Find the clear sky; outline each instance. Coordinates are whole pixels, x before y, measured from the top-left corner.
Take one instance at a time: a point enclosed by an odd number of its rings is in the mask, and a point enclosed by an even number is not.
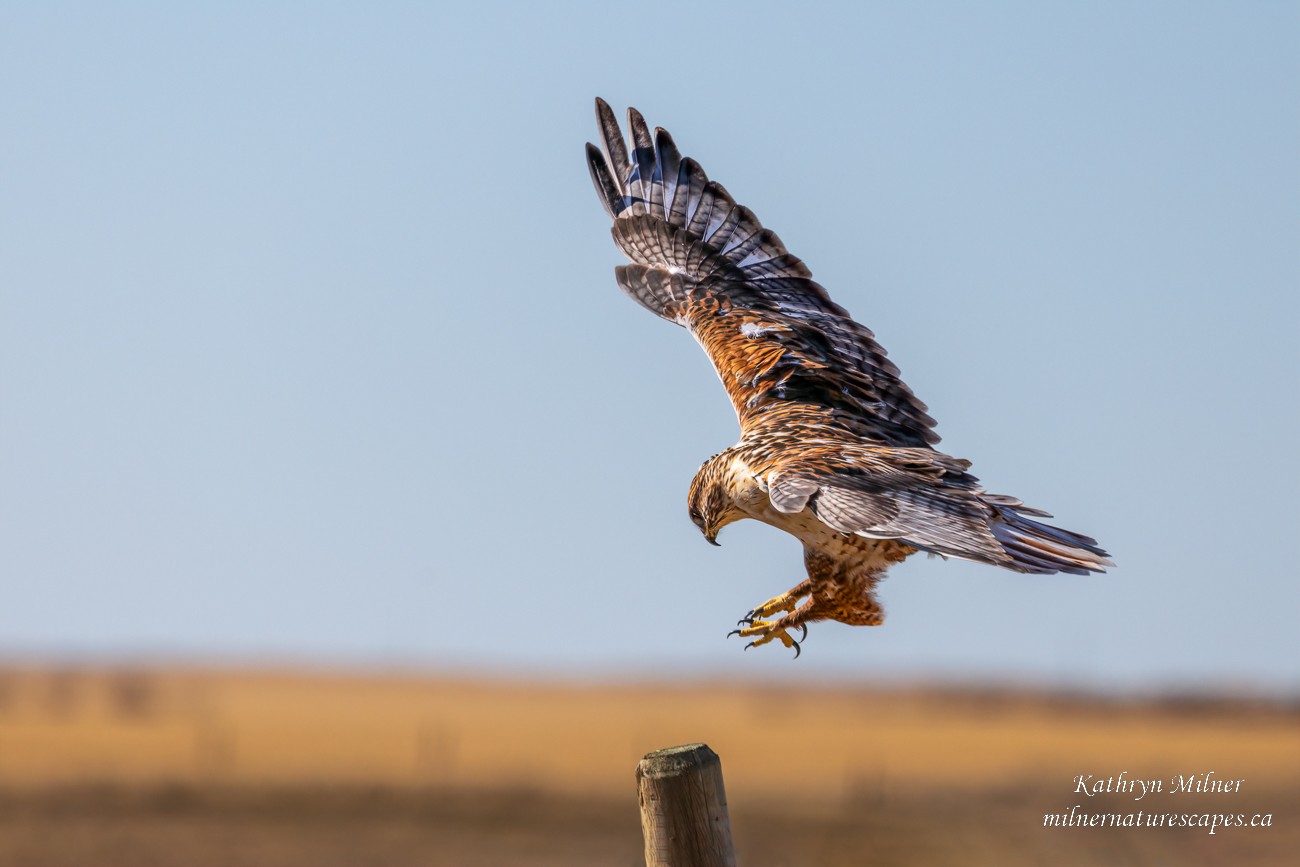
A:
[[[1207,683],[1299,690],[1300,382],[1300,8],[1293,3],[746,3],[727,4],[3,4],[0,27],[0,653],[11,658],[266,660],[556,673],[995,678],[1129,688]],[[1120,567],[1106,577],[1024,576],[972,564],[913,558],[881,585],[889,620],[881,630],[815,625],[798,664],[774,647],[746,654],[724,635],[743,612],[801,578],[799,543],[753,521],[729,527],[711,549],[685,516],[686,486],[701,461],[735,441],[736,420],[704,356],[686,333],[645,313],[615,287],[616,253],[583,160],[596,95],[640,109],[781,236],[839,302],[873,330],[937,419],[945,450],[970,459],[989,490],[1017,495],[1109,547]]]

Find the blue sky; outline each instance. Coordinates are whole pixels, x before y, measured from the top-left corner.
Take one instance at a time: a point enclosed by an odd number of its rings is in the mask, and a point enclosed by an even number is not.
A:
[[[1300,686],[1297,470],[1300,273],[1300,11],[1292,4],[818,4],[472,5],[308,4],[5,4],[0,22],[0,649],[7,657],[295,661],[557,674],[996,678],[1123,688],[1211,683],[1293,690]],[[713,550],[685,517],[685,487],[701,461],[736,440],[735,416],[693,340],[621,296],[611,271],[620,261],[582,159],[595,96],[639,108],[780,235],[840,303],[873,329],[937,419],[945,450],[970,459],[989,490],[1017,495],[1103,542],[1121,566],[1107,577],[1027,577],[972,564],[912,559],[881,585],[889,620],[881,630],[815,626],[799,663],[723,640],[737,616],[800,578],[799,544],[753,522],[729,527]]]

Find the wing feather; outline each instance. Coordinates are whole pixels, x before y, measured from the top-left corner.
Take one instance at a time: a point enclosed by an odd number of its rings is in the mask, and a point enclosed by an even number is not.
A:
[[[681,156],[673,140],[666,130],[656,127],[654,139],[656,158],[656,178],[664,186],[663,199],[666,220],[673,222],[672,213],[676,205],[676,192],[681,179]]]
[[[656,184],[653,177],[657,165],[653,142],[647,125],[641,114],[635,108],[628,108],[628,120],[632,138],[632,170],[629,176],[629,186],[633,195],[645,202],[645,213],[660,218],[664,218],[662,182]]]
[[[597,100],[597,116],[605,153],[589,145],[588,158],[597,191],[614,220],[614,240],[634,264],[662,270],[680,279],[671,305],[663,293],[646,289],[648,276],[640,271],[619,282],[640,303],[691,330],[707,352],[727,389],[746,435],[765,426],[788,423],[788,413],[797,409],[848,429],[856,436],[890,446],[925,446],[939,441],[924,404],[914,396],[870,330],[852,320],[811,277],[811,271],[747,208],[740,205],[690,157],[682,157],[670,134],[659,128],[652,134],[641,113],[629,108],[630,153],[607,103]],[[660,277],[655,286],[669,285]]]
[[[624,186],[631,173],[631,165],[623,135],[613,111],[606,102],[598,98],[596,102],[597,119],[605,154],[608,159],[608,165],[605,169],[605,174],[613,174],[622,204],[614,215],[624,210],[631,209],[633,205]],[[588,144],[588,155],[590,159],[595,148]]]
[[[742,272],[750,279],[759,279],[767,277],[778,277],[807,278],[811,277],[811,272],[800,259],[788,253],[780,253],[774,255],[770,258],[744,265]]]
[[[929,552],[1000,566],[1022,572],[1084,574],[1114,565],[1091,537],[1036,522],[1025,516],[1044,514],[1010,497],[985,493],[976,478],[968,472],[969,462],[929,449],[888,449],[848,444],[818,445],[805,438],[803,448],[768,458],[759,476],[768,487],[769,499],[779,511],[794,514],[807,509],[823,523],[837,531],[879,539],[895,539]],[[746,455],[746,462],[764,463],[758,455]]]
[[[668,222],[677,227],[686,225],[688,213],[697,202],[705,181],[703,174],[693,160],[686,158],[680,160],[677,178],[671,205],[668,215]]]
[[[612,219],[626,206],[626,199],[619,185],[612,176],[608,165],[597,147],[588,143],[586,147],[589,169],[593,183],[600,195],[602,205]]]

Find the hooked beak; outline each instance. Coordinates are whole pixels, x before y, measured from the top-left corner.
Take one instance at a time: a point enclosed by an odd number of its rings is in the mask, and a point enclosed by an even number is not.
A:
[[[716,541],[716,531],[714,532],[705,534],[705,538],[708,543],[719,548],[721,544]]]

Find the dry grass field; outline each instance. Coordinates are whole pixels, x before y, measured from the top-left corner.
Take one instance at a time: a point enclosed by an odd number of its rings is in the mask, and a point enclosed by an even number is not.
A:
[[[27,865],[636,865],[641,856],[633,767],[651,749],[704,740],[722,757],[741,865],[1291,864],[1300,845],[1300,711],[1293,704],[1202,698],[1139,701],[1025,692],[708,683],[686,685],[537,684],[408,677],[292,673],[10,668],[0,672],[0,864]],[[1086,813],[1272,814],[1271,828],[1043,828],[1043,814],[1067,812],[1076,804]],[[1120,774],[1162,781],[1163,790],[1136,801],[1133,793],[1089,796],[1076,792],[1075,775],[1104,779]],[[1245,779],[1236,793],[1169,792],[1171,777],[1212,773],[1215,779]]]

